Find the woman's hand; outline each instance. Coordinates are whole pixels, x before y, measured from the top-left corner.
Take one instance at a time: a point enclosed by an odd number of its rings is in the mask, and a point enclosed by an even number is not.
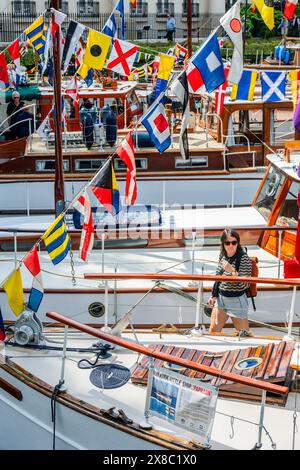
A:
[[[227,272],[232,274],[236,272],[233,266],[228,262],[224,260],[222,262],[224,270]]]
[[[214,297],[210,297],[207,303],[208,303],[208,305],[212,308],[214,307],[216,302],[216,298]]]

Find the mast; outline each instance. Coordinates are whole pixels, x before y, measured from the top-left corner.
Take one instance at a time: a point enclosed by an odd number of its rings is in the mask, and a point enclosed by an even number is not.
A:
[[[186,0],[187,4],[187,25],[188,43],[188,57],[190,58],[192,55],[192,9],[191,4],[192,0]]]
[[[247,18],[248,4],[248,0],[245,1],[245,6],[244,23],[243,41],[243,59],[245,56],[245,48],[246,44],[247,28]]]
[[[55,140],[55,178],[54,189],[55,211],[57,217],[63,210],[65,205],[64,182],[63,167],[62,144],[62,106],[61,83],[61,72],[60,49],[61,38],[60,37],[60,27],[53,37],[53,49],[54,89],[54,97],[55,111],[54,118]],[[51,3],[52,8],[59,10],[59,0],[52,0]]]

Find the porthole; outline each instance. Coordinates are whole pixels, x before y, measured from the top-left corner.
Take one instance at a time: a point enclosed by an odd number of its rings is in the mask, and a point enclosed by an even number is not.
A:
[[[89,305],[88,310],[89,314],[94,317],[98,318],[104,315],[105,311],[105,305],[99,302],[94,302]]]
[[[246,370],[250,370],[258,366],[262,363],[262,358],[256,357],[247,357],[249,358],[244,358],[239,360],[234,366],[234,368],[241,371]]]

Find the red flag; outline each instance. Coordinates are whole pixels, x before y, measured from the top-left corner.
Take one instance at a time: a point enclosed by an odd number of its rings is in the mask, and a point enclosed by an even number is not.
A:
[[[8,87],[9,85],[9,80],[6,61],[5,54],[3,51],[1,54],[0,52],[0,88],[4,89]]]
[[[77,108],[79,107],[79,98],[78,87],[77,78],[75,74],[73,78],[70,82],[66,90],[65,91],[66,94],[70,96],[73,100],[74,107]]]
[[[137,196],[136,175],[136,170],[134,154],[134,147],[132,138],[132,134],[133,133],[129,132],[116,151],[118,155],[126,165],[127,167],[126,181],[125,200],[126,204],[133,205],[135,201]]]
[[[20,58],[19,43],[19,39],[17,39],[7,47],[7,49],[10,55],[12,60],[14,61],[19,59]]]
[[[66,19],[67,15],[59,11],[55,10],[53,10],[52,23],[52,29],[51,27],[52,32],[52,36],[56,36],[55,35],[57,31],[59,27],[60,28],[64,20]]]
[[[74,204],[74,208],[76,208],[84,217],[79,250],[79,256],[83,261],[87,261],[87,257],[90,253],[93,247],[94,239],[94,225],[91,206],[90,201],[88,195],[85,190],[84,192],[78,199]]]
[[[226,78],[226,81],[216,90],[215,97],[215,113],[219,115],[220,116],[222,116],[223,112],[227,86],[228,85],[227,78],[229,71],[229,67],[225,67],[224,70]]]
[[[298,2],[298,0],[286,0],[283,16],[289,20],[293,20],[292,19],[295,13]]]

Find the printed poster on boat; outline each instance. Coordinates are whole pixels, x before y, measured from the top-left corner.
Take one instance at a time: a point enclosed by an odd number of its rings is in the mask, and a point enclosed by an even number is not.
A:
[[[203,383],[196,379],[191,379],[171,370],[165,368],[155,367],[153,371],[153,375],[150,374],[148,385],[150,398],[149,403],[150,416],[157,416],[175,425],[185,429],[199,436],[203,437],[205,441],[209,441],[212,429],[215,413],[217,398],[217,389],[209,384]]]

